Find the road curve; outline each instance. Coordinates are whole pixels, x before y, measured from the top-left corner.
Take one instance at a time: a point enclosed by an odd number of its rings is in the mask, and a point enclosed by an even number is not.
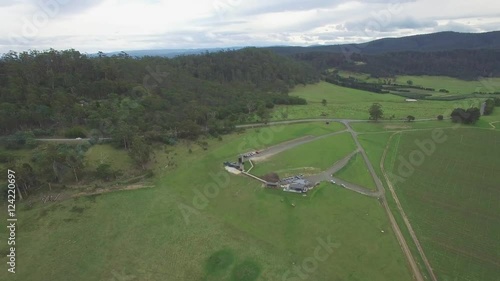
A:
[[[369,160],[365,151],[359,142],[357,137],[357,133],[353,130],[348,121],[342,122],[345,124],[349,132],[351,132],[352,136],[355,141],[358,148],[361,153],[370,172],[374,181],[376,184],[380,200],[379,200],[384,208],[389,218],[391,226],[402,249],[412,270],[415,280],[420,281],[425,281],[423,276],[411,252],[401,231],[388,205],[387,201],[385,197],[385,190],[383,185],[381,181],[378,177],[370,161]]]
[[[366,196],[378,198],[380,196],[379,192],[370,190],[369,189],[359,185],[351,183],[335,177],[332,175],[339,171],[343,168],[348,164],[350,159],[360,152],[359,150],[356,150],[344,158],[338,161],[329,169],[321,173],[305,177],[311,182],[316,183],[327,181],[329,182],[333,180],[335,184],[341,186],[346,189],[353,191]]]
[[[341,131],[335,132],[319,136],[305,136],[301,138],[296,139],[284,142],[274,146],[272,146],[262,151],[258,154],[248,157],[254,161],[260,161],[279,153],[293,148],[300,145],[328,137],[348,132],[345,130]]]
[[[313,141],[318,139],[336,134],[344,133],[347,131],[351,134],[358,149],[343,159],[334,164],[332,168],[322,173],[308,177],[312,182],[317,182],[331,179],[340,184],[344,184],[346,188],[364,195],[378,198],[381,204],[385,210],[393,230],[404,254],[413,273],[413,278],[417,281],[426,281],[421,273],[404,237],[388,205],[385,195],[385,190],[383,185],[376,173],[364,149],[361,145],[357,137],[358,133],[353,130],[349,123],[352,122],[366,122],[367,120],[330,119],[329,119],[304,119],[300,120],[296,120],[273,122],[266,124],[251,124],[236,126],[240,128],[248,128],[284,124],[325,121],[336,122],[341,122],[346,126],[346,130],[318,137],[314,137],[308,136],[277,145],[266,150],[251,158],[254,160],[263,159],[284,151],[296,146]],[[331,176],[330,172],[339,170],[346,165],[351,157],[357,153],[361,153],[367,167],[377,187],[377,191],[371,191],[366,188],[346,182]],[[418,121],[426,121],[430,119],[422,119]],[[385,150],[383,158],[385,157]]]

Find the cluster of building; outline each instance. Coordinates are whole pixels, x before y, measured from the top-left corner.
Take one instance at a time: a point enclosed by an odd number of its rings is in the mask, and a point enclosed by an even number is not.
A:
[[[314,186],[311,182],[306,179],[304,179],[303,175],[300,175],[296,176],[288,177],[280,181],[280,185],[283,190],[283,191],[290,192],[301,193],[305,193],[314,187]]]
[[[266,186],[270,188],[281,188],[287,192],[302,193],[306,193],[315,186],[311,182],[304,178],[303,174],[294,176],[287,177],[276,182],[267,181],[245,172],[244,164],[246,159],[260,153],[257,151],[241,154],[238,158],[238,162],[230,162],[228,161],[223,163],[227,171],[234,174],[244,174],[265,183]]]

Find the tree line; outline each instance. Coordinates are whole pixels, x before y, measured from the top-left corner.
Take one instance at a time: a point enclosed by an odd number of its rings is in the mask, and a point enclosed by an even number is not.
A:
[[[312,51],[305,48],[289,54],[289,56],[300,61],[307,62],[320,71],[322,71],[333,68],[350,71],[370,74],[373,78],[392,77],[399,75],[425,75],[446,76],[469,80],[475,80],[481,77],[500,77],[500,50],[490,49],[466,50],[458,50],[423,52],[412,51],[398,52],[392,52],[381,54],[368,54],[318,51]],[[281,52],[278,48],[277,52]]]
[[[88,55],[75,50],[49,51],[10,52],[0,57],[0,143],[7,152],[0,151],[0,161],[16,171],[22,191],[26,194],[39,187],[80,182],[84,179],[94,178],[111,180],[119,176],[119,171],[114,171],[108,163],[101,163],[95,170],[88,170],[84,157],[89,146],[105,138],[118,148],[125,149],[137,167],[146,171],[153,156],[153,143],[174,144],[183,138],[207,147],[197,139],[204,135],[218,136],[233,131],[237,123],[265,121],[270,117],[270,111],[275,105],[290,104],[307,104],[304,99],[288,96],[289,90],[295,86],[319,81],[319,73],[307,64],[277,55],[270,51],[252,48],[185,56],[175,58],[145,57],[132,57],[125,53],[109,56],[104,54]],[[72,138],[90,138],[89,145],[39,144],[36,139],[49,136],[56,136]],[[31,157],[26,161],[19,161],[8,151],[22,148],[31,149]]]
[[[288,91],[296,85],[317,82],[319,74],[310,66],[275,54],[269,51],[253,48],[243,50],[177,57],[173,59],[154,57],[135,58],[123,53],[111,56],[100,53],[93,57],[74,50],[56,51],[8,52],[0,60],[0,134],[5,135],[20,131],[32,131],[36,136],[49,135],[59,128],[83,127],[105,136],[119,136],[126,148],[131,135],[139,133],[155,138],[159,135],[172,134],[176,137],[195,137],[205,132],[222,133],[232,130],[233,124],[250,121],[261,108],[270,109],[276,104],[305,104],[305,100],[288,96]]]

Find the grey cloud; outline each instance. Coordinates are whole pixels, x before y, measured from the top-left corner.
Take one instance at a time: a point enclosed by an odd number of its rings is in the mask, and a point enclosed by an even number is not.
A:
[[[8,0],[3,2],[0,6],[4,5],[9,6],[20,4],[27,4],[31,6],[36,9],[44,10],[57,11],[57,13],[61,15],[65,15],[81,13],[85,11],[90,8],[95,7],[103,2],[99,0],[18,0],[20,1],[12,0]]]
[[[344,0],[311,0],[307,1],[301,0],[293,0],[289,1],[285,0],[278,0],[274,1],[266,1],[266,4],[258,3],[260,4],[256,6],[241,12],[242,14],[249,15],[254,15],[268,13],[272,13],[290,11],[301,11],[315,9],[331,7],[348,1]]]
[[[479,32],[483,30],[471,26],[456,22],[452,21],[450,21],[450,22],[444,25],[441,25],[436,28],[435,27],[435,31],[449,31],[451,30],[459,32]]]
[[[346,22],[343,26],[345,29],[355,31],[364,31],[385,32],[389,32],[394,31],[400,29],[413,29],[432,28],[438,25],[437,21],[433,20],[418,20],[414,18],[410,17],[398,19],[391,19],[384,21],[379,21],[375,18],[362,20],[363,21]]]

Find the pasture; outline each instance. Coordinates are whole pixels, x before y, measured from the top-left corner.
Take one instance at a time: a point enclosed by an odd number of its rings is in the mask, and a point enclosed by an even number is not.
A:
[[[333,166],[335,162],[339,161],[355,150],[356,146],[350,134],[346,132],[338,135],[331,136],[310,142],[280,153],[263,161],[255,162],[256,166],[252,173],[261,176],[271,172],[275,172],[282,177],[299,174],[312,174],[319,173]]]
[[[221,162],[234,156],[247,134],[225,136],[223,141],[209,140],[209,147],[206,151],[194,144],[188,153],[189,143],[165,148],[164,153],[174,156],[177,165],[157,174],[155,187],[150,189],[123,191],[47,204],[36,203],[31,207],[18,203],[18,217],[17,248],[18,264],[16,274],[7,276],[7,270],[0,271],[1,280],[123,280],[287,280],[282,277],[290,271],[289,280],[298,277],[294,270],[299,270],[311,280],[364,280],[383,281],[389,278],[402,281],[411,280],[410,272],[383,210],[378,201],[329,184],[321,185],[306,197],[262,188],[254,181],[245,177],[228,175],[222,168]],[[306,261],[313,257],[316,248],[321,247],[320,239],[330,239],[332,248],[321,248],[321,254],[329,253],[324,261],[315,261],[313,270]],[[285,139],[297,133],[286,129],[276,133],[276,140]],[[0,262],[6,263],[6,244],[2,244]],[[157,155],[158,163],[158,171],[164,168],[163,156]],[[6,212],[1,211],[0,219],[5,221]],[[6,236],[2,231],[0,240],[5,241]]]
[[[444,95],[438,92],[440,89],[444,89],[448,90],[450,95],[470,94],[474,92],[499,92],[500,78],[480,78],[482,79],[468,81],[446,76],[407,76],[396,76],[395,83],[402,85],[407,85],[407,81],[412,81],[414,86],[420,86],[426,88],[433,88],[436,90],[435,95]],[[382,79],[373,78],[368,74],[340,70],[339,75],[343,77],[353,77],[361,81],[371,83],[381,83]]]
[[[334,176],[351,183],[357,184],[361,186],[365,187],[371,190],[376,190],[376,186],[371,175],[368,170],[362,156],[358,153],[350,159],[349,163],[342,169],[334,175]]]
[[[472,81],[462,80],[450,77],[440,76],[396,76],[396,83],[405,85],[409,80],[413,81],[413,85],[418,86],[429,88],[434,88],[437,92],[441,89],[445,89],[449,91],[452,95],[461,94],[470,94],[474,92],[494,92],[499,90],[495,90],[500,84],[500,78],[488,78]]]
[[[332,118],[361,119],[368,120],[369,116],[368,111],[369,107],[374,103],[380,103],[383,107],[385,119],[394,115],[394,120],[405,120],[408,115],[412,115],[418,119],[427,118],[435,118],[439,115],[447,116],[451,113],[453,109],[460,106],[479,105],[480,101],[485,99],[469,99],[458,101],[429,101],[423,100],[416,102],[406,102],[404,97],[388,94],[378,94],[365,91],[342,87],[325,82],[321,82],[317,84],[296,87],[289,95],[296,96],[306,99],[309,104],[298,106],[276,106],[273,112],[272,120],[282,120],[285,113],[289,120],[295,119],[314,118]],[[326,106],[321,103],[324,98],[327,102]]]
[[[441,128],[462,127],[462,125],[453,123],[450,120],[436,121],[408,122],[356,122],[351,123],[351,127],[357,132],[362,133],[389,132],[393,132],[407,130],[416,130],[437,128]]]
[[[410,221],[439,280],[476,281],[488,281],[498,280],[498,272],[500,268],[500,247],[497,242],[500,235],[500,191],[498,187],[500,176],[498,169],[500,165],[500,134],[494,130],[464,129],[445,129],[446,142],[436,145],[435,151],[426,155],[422,161],[415,157],[422,149],[416,145],[415,140],[426,140],[431,138],[431,131],[404,132],[401,137],[393,140],[392,162],[389,166],[390,171],[401,178],[391,177],[399,198]],[[405,161],[414,161],[408,167]]]
[[[337,122],[331,122],[329,125],[324,122],[314,122],[310,123],[304,123],[285,125],[278,125],[256,128],[245,129],[240,146],[236,152],[235,150],[235,155],[253,150],[260,150],[267,147],[291,140],[306,136],[319,136],[335,132],[341,131],[346,129],[344,124]]]

